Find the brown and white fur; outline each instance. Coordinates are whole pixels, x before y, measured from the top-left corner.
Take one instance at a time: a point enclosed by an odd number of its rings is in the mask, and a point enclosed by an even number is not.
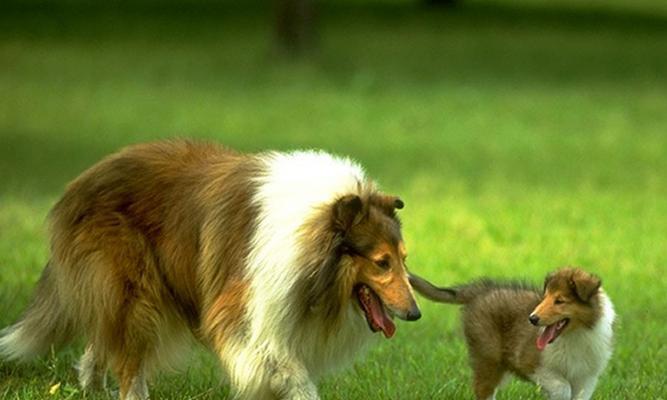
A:
[[[404,244],[395,210],[404,206],[398,198],[381,194],[356,163],[319,152],[241,154],[216,145],[183,141],[168,141],[132,146],[101,161],[73,181],[50,213],[51,257],[41,276],[32,302],[18,323],[4,330],[0,339],[0,355],[8,359],[27,359],[81,335],[88,345],[78,365],[81,384],[87,389],[102,385],[108,368],[118,380],[120,399],[148,399],[147,378],[159,368],[180,363],[178,356],[193,337],[210,347],[218,356],[237,399],[318,399],[315,382],[323,373],[352,359],[372,336],[372,331],[383,330],[388,337],[395,333],[391,316],[413,321],[420,316],[406,273]]]
[[[612,353],[612,327],[615,315],[611,301],[601,287],[600,278],[576,268],[564,268],[546,277],[543,293],[523,283],[497,283],[490,280],[482,280],[466,285],[450,288],[438,288],[421,278],[411,274],[410,280],[415,290],[431,300],[447,303],[463,304],[462,316],[465,334],[474,375],[474,391],[477,399],[494,399],[496,390],[509,373],[534,382],[540,386],[547,397],[554,400],[586,400],[591,398],[599,376],[605,368]]]

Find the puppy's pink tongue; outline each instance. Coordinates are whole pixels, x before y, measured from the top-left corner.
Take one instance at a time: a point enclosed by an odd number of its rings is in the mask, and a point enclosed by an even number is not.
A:
[[[551,325],[547,326],[537,339],[536,344],[538,350],[543,351],[549,343],[554,337],[556,330],[556,323]]]
[[[377,296],[373,295],[371,297],[370,305],[371,317],[376,325],[382,330],[385,337],[390,338],[394,335],[395,331],[395,326],[393,322],[387,313]]]

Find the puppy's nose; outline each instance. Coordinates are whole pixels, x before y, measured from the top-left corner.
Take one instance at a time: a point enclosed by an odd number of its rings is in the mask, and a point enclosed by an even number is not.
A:
[[[537,326],[539,322],[539,316],[535,315],[536,314],[532,314],[529,316],[529,320],[532,325]]]
[[[419,309],[420,308],[415,307],[409,311],[406,316],[406,320],[409,321],[415,321],[421,318],[421,313]]]

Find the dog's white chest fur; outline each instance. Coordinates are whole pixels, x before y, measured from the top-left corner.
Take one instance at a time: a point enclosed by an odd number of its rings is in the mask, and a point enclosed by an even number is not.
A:
[[[615,316],[614,308],[606,294],[601,293],[602,314],[600,319],[592,329],[579,329],[563,336],[547,347],[542,354],[541,364],[531,379],[541,386],[551,400],[586,400],[591,397],[599,376],[606,366],[612,354],[613,323]]]

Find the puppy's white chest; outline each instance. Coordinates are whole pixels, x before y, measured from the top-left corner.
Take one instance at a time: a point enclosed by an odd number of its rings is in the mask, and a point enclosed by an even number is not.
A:
[[[599,370],[601,362],[599,355],[589,346],[579,343],[570,343],[566,340],[563,340],[559,343],[555,343],[549,348],[545,349],[542,359],[544,368],[564,377],[568,380],[578,377],[587,376],[594,374]]]

